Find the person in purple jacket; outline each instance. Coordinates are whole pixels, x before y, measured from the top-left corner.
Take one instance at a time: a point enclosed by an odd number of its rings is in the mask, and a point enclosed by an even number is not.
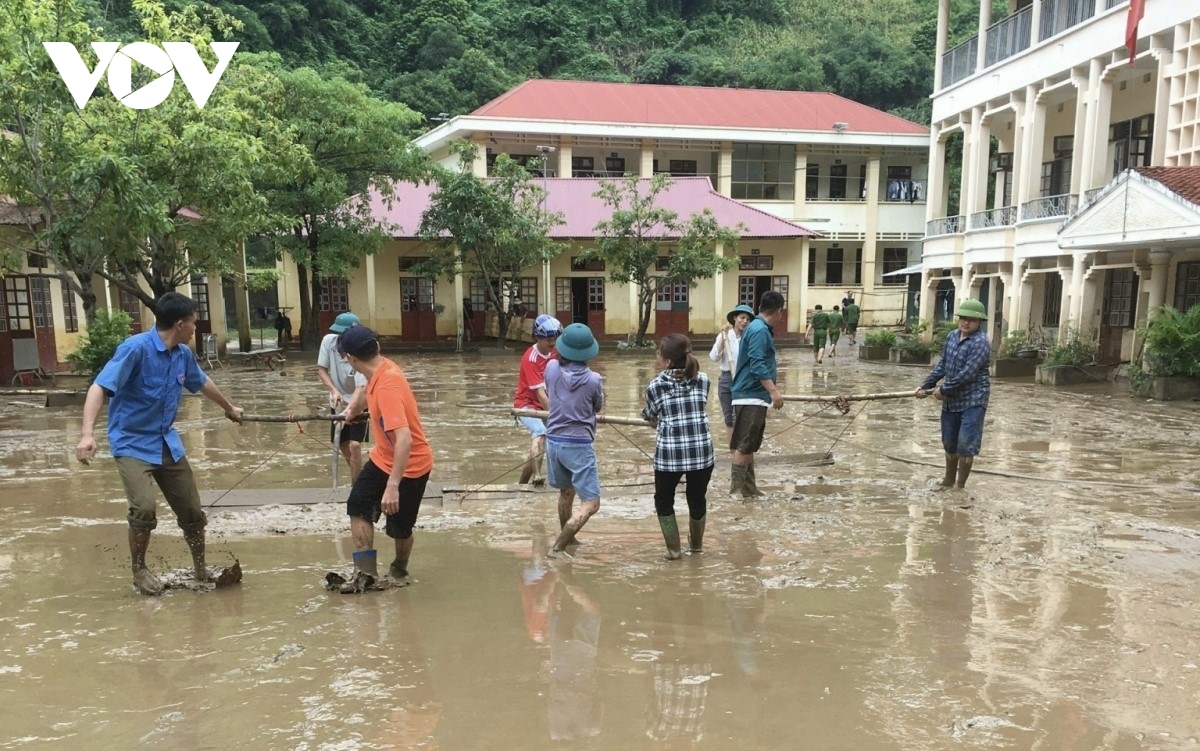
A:
[[[547,481],[559,491],[558,510],[561,532],[554,544],[550,556],[565,555],[565,547],[575,541],[575,536],[600,507],[600,491],[598,469],[594,447],[596,416],[604,407],[604,397],[601,377],[587,366],[587,362],[598,354],[599,347],[588,325],[574,323],[566,327],[556,344],[559,360],[548,363],[545,372],[545,386],[549,404],[546,426]],[[581,502],[576,509],[574,501],[577,494]]]

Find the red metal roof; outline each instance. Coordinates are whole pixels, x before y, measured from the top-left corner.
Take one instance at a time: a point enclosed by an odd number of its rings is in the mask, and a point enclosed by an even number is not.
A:
[[[1193,204],[1200,205],[1200,167],[1144,167],[1135,169],[1138,173],[1147,178],[1155,181]]]
[[[659,195],[657,205],[675,211],[683,219],[706,208],[711,210],[721,225],[731,227],[742,226],[738,233],[744,238],[818,237],[820,233],[721,195],[712,189],[709,179],[704,177],[675,177],[669,188]],[[602,179],[592,178],[548,178],[544,182],[547,191],[546,206],[548,211],[562,213],[564,222],[552,230],[550,236],[557,239],[585,239],[597,237],[596,223],[611,217],[611,210],[595,194]],[[389,206],[374,187],[368,194],[372,219],[390,227],[395,238],[415,238],[423,214],[437,186],[430,184],[398,183]]]
[[[835,122],[845,122],[847,133],[877,133],[911,135],[928,135],[928,128],[828,92],[806,92],[534,79],[527,81],[474,111],[475,116],[522,119],[606,123],[794,130],[829,132]]]

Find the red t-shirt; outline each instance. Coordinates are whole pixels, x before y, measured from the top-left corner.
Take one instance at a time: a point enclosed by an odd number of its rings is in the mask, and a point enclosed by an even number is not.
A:
[[[417,478],[431,471],[433,467],[432,451],[426,440],[420,420],[415,397],[403,372],[393,361],[385,359],[372,376],[367,386],[368,409],[376,439],[369,456],[372,463],[386,474],[391,474],[394,460],[394,443],[388,432],[408,427],[412,437],[412,445],[407,465],[403,473],[404,477]]]
[[[535,393],[536,389],[545,389],[545,372],[547,364],[556,356],[556,350],[552,348],[549,354],[543,355],[539,352],[535,344],[529,348],[522,357],[519,372],[517,388],[515,393],[513,406],[518,409],[530,409],[539,410],[543,408]]]

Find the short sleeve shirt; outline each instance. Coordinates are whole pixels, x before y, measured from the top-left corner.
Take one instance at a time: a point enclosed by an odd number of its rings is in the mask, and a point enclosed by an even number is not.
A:
[[[514,396],[513,406],[518,409],[530,409],[541,410],[542,406],[536,395],[536,390],[545,388],[545,373],[547,365],[557,355],[553,347],[548,355],[542,355],[535,344],[525,352],[522,358],[519,370],[517,387]]]
[[[357,387],[365,386],[367,382],[365,377],[355,371],[344,357],[337,352],[338,333],[329,333],[322,339],[318,355],[318,366],[328,369],[331,380],[343,396],[348,397],[353,394]]]
[[[367,400],[371,423],[377,437],[369,456],[370,460],[377,468],[390,475],[393,469],[394,443],[388,432],[408,428],[412,436],[412,446],[403,477],[416,478],[429,473],[433,467],[432,451],[425,437],[414,395],[404,373],[397,364],[385,358],[370,380],[367,385]]]

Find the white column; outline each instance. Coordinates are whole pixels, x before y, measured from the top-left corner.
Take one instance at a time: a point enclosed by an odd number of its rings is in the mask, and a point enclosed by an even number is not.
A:
[[[920,292],[921,296],[919,303],[919,318],[928,321],[932,321],[935,313],[936,291],[937,282],[941,281],[930,276],[929,269],[922,269]]]
[[[1037,45],[1040,40],[1040,30],[1042,10],[1042,0],[1033,0],[1031,11],[1031,47]]]
[[[460,272],[455,274],[453,282],[455,300],[453,306],[455,312],[453,318],[455,322],[458,351],[461,351],[466,322],[464,318],[463,299],[466,295],[463,275],[460,268]],[[369,314],[373,322],[375,317],[374,306],[372,303]],[[373,273],[368,279],[369,289],[373,287]]]
[[[1073,158],[1069,188],[1069,193],[1079,195],[1082,191],[1081,184],[1082,167],[1086,159],[1088,144],[1089,117],[1091,90],[1087,81],[1081,77],[1073,77],[1076,88],[1076,101],[1073,134],[1074,153],[1083,158]]]
[[[570,136],[561,136],[557,152],[557,161],[556,176],[562,178],[568,178],[573,177],[572,167],[573,147],[573,138]]]
[[[973,210],[973,184],[976,141],[978,137],[978,119],[981,108],[977,107],[970,112],[970,122],[964,122],[963,137],[963,147],[960,168],[960,197],[958,214],[968,217]]]
[[[1023,204],[1040,195],[1041,166],[1044,148],[1046,109],[1045,103],[1038,100],[1037,91],[1034,86],[1028,86],[1026,90],[1027,130],[1027,140],[1023,162],[1024,170],[1016,175],[1014,182],[1018,183],[1017,187],[1018,205]]]
[[[1154,314],[1154,309],[1165,304],[1167,299],[1167,279],[1171,255],[1169,251],[1151,250],[1149,257],[1151,266],[1147,318]]]
[[[931,128],[926,211],[926,221],[944,217],[947,209],[946,202],[947,192],[945,184],[945,167],[946,135],[936,126]]]
[[[810,306],[807,273],[809,255],[812,251],[810,238],[806,237],[800,239],[799,272],[798,283],[791,286],[799,291],[799,297],[798,302],[800,319],[794,323],[795,330],[803,332],[807,325],[805,317]]]
[[[640,153],[639,176],[642,178],[649,178],[653,176],[653,164],[654,156],[653,139],[643,139]]]
[[[985,66],[986,54],[986,40],[987,30],[991,23],[991,10],[992,2],[980,2],[978,26],[976,71],[982,70]]]
[[[880,171],[880,155],[873,149],[867,163],[866,179],[867,183],[866,202],[866,217],[862,250],[862,276],[859,282],[863,290],[862,299],[867,299],[873,292],[875,288],[876,264],[878,250],[877,243],[879,216]],[[852,262],[852,258],[844,262]]]
[[[713,313],[714,331],[718,331],[725,320],[724,315],[732,306],[725,303],[725,273],[718,269],[714,274],[712,281],[713,287],[713,301],[714,309]],[[725,257],[727,253],[723,243],[718,242],[714,249],[717,257]]]
[[[369,254],[365,260],[366,296],[368,326],[378,332],[378,324],[376,311],[377,303],[376,280],[376,254]],[[456,286],[456,294],[457,298],[456,307],[461,308],[461,290]],[[461,318],[461,309],[459,315]]]
[[[938,0],[937,11],[937,25],[935,55],[934,88],[935,92],[942,89],[943,56],[947,50],[947,46],[950,6],[951,0]]]
[[[732,156],[733,146],[731,141],[723,141],[720,145],[718,162],[717,189],[720,194],[727,197],[731,196],[732,178]]]
[[[1082,265],[1080,265],[1078,275],[1074,266],[1065,266],[1060,262],[1058,269],[1062,281],[1060,303],[1060,316],[1057,340],[1060,344],[1065,342],[1069,325],[1076,325],[1072,318],[1072,307],[1075,294],[1076,279],[1082,277]]]
[[[476,155],[472,167],[472,173],[477,177],[487,177],[487,141],[485,136],[480,135],[475,137]]]
[[[1098,60],[1093,60],[1089,86],[1091,109],[1087,124],[1086,143],[1076,150],[1081,156],[1082,170],[1080,178],[1080,191],[1086,191],[1103,186],[1109,179],[1108,142],[1111,113],[1112,91],[1112,82],[1103,77],[1103,63]]]
[[[244,241],[234,261],[234,289],[239,345],[239,351],[246,352],[253,349],[251,338],[251,318],[247,290],[245,285],[247,270]]]
[[[795,147],[794,199],[793,212],[793,219],[798,219],[805,216],[805,206],[807,198],[806,192],[807,186],[808,145],[798,143]]]

